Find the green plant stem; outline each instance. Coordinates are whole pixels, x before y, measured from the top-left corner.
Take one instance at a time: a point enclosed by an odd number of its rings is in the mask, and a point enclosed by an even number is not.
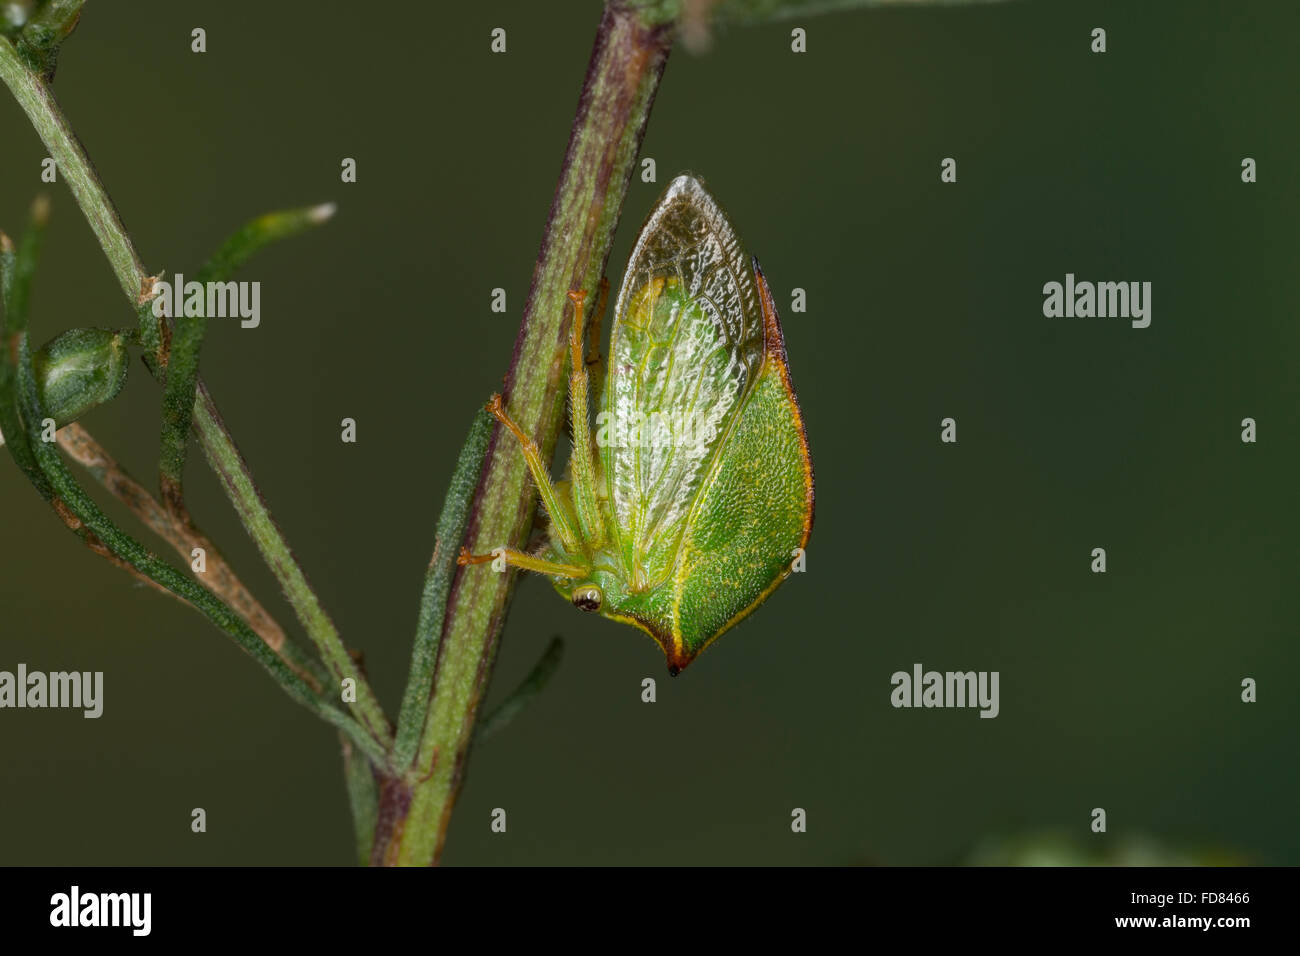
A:
[[[245,528],[254,536],[262,556],[278,579],[302,625],[336,679],[354,678],[358,697],[350,707],[375,741],[386,750],[391,744],[393,733],[361,668],[355,665],[266,507],[230,434],[226,431],[200,378],[194,416],[195,430]],[[118,215],[82,147],[71,130],[47,84],[27,67],[9,40],[0,37],[0,75],[37,130],[91,226],[129,302],[139,313],[141,342],[156,360],[148,364],[157,378],[164,374],[160,327],[148,301],[152,284]]]
[[[565,362],[566,293],[571,289],[593,290],[601,278],[655,94],[672,43],[673,25],[645,17],[629,2],[609,2],[602,17],[537,263],[503,396],[514,418],[537,442],[545,459],[550,457],[562,421]],[[410,782],[411,794],[404,820],[376,838],[389,844],[375,856],[384,862],[423,866],[438,860],[467,758],[479,706],[488,683],[515,575],[480,566],[460,569],[450,597],[430,709]],[[521,455],[497,428],[471,518],[468,539],[476,552],[525,543],[536,501]]]
[[[99,180],[84,151],[69,126],[51,90],[41,77],[29,70],[9,40],[0,38],[0,76],[28,116],[56,163],[59,177],[68,184],[106,255],[123,290],[133,305],[137,304],[147,276],[114,206]]]
[[[318,648],[327,667],[337,680],[352,678],[356,684],[356,701],[352,707],[374,738],[387,749],[392,744],[392,732],[383,710],[358,663],[353,660],[275,522],[242,456],[233,442],[205,385],[199,381],[194,420],[203,451],[236,510],[245,529],[257,546],[264,560],[280,582],[290,603]]]

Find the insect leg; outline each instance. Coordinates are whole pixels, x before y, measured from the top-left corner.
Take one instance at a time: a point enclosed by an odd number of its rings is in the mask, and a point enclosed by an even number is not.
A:
[[[513,434],[519,443],[527,465],[551,519],[551,526],[566,551],[572,554],[584,552],[570,523],[567,510],[560,505],[557,493],[545,465],[541,459],[536,443],[510,418],[504,408],[500,394],[493,394],[486,408],[495,418]]]
[[[462,547],[457,560],[458,565],[482,564],[494,561],[499,557],[503,559],[507,565],[551,576],[581,579],[587,576],[590,569],[546,560],[509,548],[501,548],[491,553],[475,555],[469,553],[467,549]]]
[[[588,377],[583,352],[585,291],[570,291],[568,295],[574,305],[574,314],[571,325],[570,346],[572,369],[570,380],[570,409],[573,451],[571,484],[575,509],[584,538],[592,548],[604,544],[604,526],[596,501],[592,444],[589,421]]]

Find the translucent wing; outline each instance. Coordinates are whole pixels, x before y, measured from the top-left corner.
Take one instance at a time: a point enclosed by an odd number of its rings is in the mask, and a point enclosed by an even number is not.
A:
[[[671,570],[683,523],[708,474],[738,407],[759,370],[763,358],[764,328],[751,264],[725,216],[698,179],[683,175],[673,181],[646,221],[635,245],[616,305],[605,389],[605,410],[612,418],[600,451],[609,500],[616,518],[618,543],[630,586],[636,591],[657,585]]]

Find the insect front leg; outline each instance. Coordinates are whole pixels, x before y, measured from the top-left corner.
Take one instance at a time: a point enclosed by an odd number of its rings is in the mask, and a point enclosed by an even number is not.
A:
[[[596,498],[591,434],[589,424],[588,378],[583,347],[585,335],[584,308],[586,293],[582,291],[571,291],[567,294],[575,306],[570,333],[571,374],[570,379],[570,410],[573,450],[571,483],[574,506],[583,537],[590,548],[596,548],[604,543],[605,529]]]
[[[584,550],[570,521],[568,510],[562,506],[545,464],[541,459],[536,443],[511,419],[505,410],[500,394],[493,394],[486,409],[516,437],[527,465],[551,519],[551,528],[560,541],[565,551],[570,554],[583,554]]]

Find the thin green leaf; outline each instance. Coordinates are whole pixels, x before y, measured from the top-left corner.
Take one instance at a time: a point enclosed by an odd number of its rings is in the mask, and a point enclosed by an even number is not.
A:
[[[512,721],[544,688],[559,665],[563,652],[563,638],[555,636],[531,672],[508,698],[478,724],[477,739],[482,740],[499,731]]]
[[[348,738],[342,737],[345,782],[352,814],[359,864],[369,865],[378,813],[378,787],[372,763],[365,755],[356,751]]]
[[[0,233],[0,297],[3,302],[4,321],[0,328],[0,432],[12,458],[46,501],[52,497],[53,489],[37,463],[22,417],[17,371],[18,344],[27,327],[27,304],[45,223],[48,219],[48,203],[42,196],[33,206],[30,225],[25,232],[17,249],[7,235]]]
[[[32,203],[29,225],[22,236],[18,247],[5,270],[5,283],[6,327],[25,330],[27,326],[30,291],[40,253],[45,227],[48,222],[50,209],[48,196],[41,194]]]
[[[452,579],[457,569],[456,558],[465,530],[493,427],[493,417],[481,406],[473,421],[457,462],[437,525],[434,552],[426,575],[408,679],[398,723],[393,765],[400,770],[405,769],[414,756],[424,724],[441,637],[447,597]]]
[[[175,289],[172,296],[175,330],[170,347],[164,388],[160,462],[161,487],[164,503],[169,507],[177,507],[183,499],[183,475],[188,439],[194,413],[200,353],[207,323],[207,316],[188,316],[180,306],[184,290]],[[252,254],[270,243],[299,234],[328,220],[336,210],[332,203],[310,207],[270,213],[252,220],[231,236],[199,271],[197,281],[201,284],[226,281]]]
[[[201,268],[197,278],[200,282],[225,281],[256,252],[274,242],[295,236],[329,221],[338,209],[334,203],[325,203],[312,206],[267,213],[252,220],[235,232]]]

